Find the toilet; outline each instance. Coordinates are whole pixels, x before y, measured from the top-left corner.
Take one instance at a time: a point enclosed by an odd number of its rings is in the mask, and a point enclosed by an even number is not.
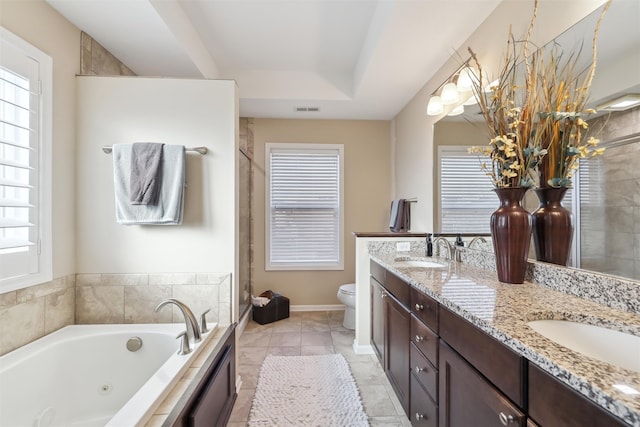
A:
[[[338,300],[345,305],[345,312],[344,316],[343,325],[346,329],[355,330],[355,315],[356,293],[356,286],[354,282],[350,284],[345,284],[340,286],[337,295]]]

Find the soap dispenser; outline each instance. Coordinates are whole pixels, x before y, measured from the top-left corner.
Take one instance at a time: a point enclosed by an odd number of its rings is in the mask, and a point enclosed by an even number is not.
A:
[[[426,239],[425,251],[425,255],[428,257],[432,257],[433,255],[433,247],[432,234],[430,233],[428,233]]]
[[[464,245],[464,243],[462,239],[461,234],[457,234],[455,244],[456,246],[463,247]]]

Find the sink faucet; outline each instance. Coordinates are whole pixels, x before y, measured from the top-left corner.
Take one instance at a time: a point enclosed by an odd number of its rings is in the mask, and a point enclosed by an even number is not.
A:
[[[480,236],[475,236],[470,242],[468,246],[468,248],[472,248],[473,245],[477,242],[487,243],[486,239],[484,237]]]
[[[455,250],[455,249],[449,240],[441,236],[435,239],[433,243],[434,247],[437,249],[439,255],[440,253],[440,249],[439,244],[441,241],[444,242],[447,247],[448,251],[448,256],[445,256],[445,258],[450,260],[453,261],[454,257],[453,255]]]
[[[166,305],[171,304],[176,305],[180,310],[183,314],[186,326],[187,334],[189,339],[196,343],[201,341],[201,335],[198,324],[196,318],[191,310],[183,303],[173,298],[169,298],[164,300],[157,305],[155,309],[156,313],[158,311]]]

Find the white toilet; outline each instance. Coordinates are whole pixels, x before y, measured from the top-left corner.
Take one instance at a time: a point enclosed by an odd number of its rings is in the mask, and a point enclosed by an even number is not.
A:
[[[355,315],[356,293],[356,287],[354,282],[350,284],[345,284],[340,286],[337,295],[338,300],[345,305],[345,311],[343,323],[343,326],[348,329],[355,330]]]

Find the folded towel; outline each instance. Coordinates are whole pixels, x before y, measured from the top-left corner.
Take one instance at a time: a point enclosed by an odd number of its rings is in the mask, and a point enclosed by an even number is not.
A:
[[[391,206],[391,210],[389,227],[391,231],[396,232],[404,231],[408,231],[410,227],[410,203],[405,200],[407,199],[398,199],[392,201]]]
[[[133,143],[131,151],[130,186],[130,200],[132,204],[143,205],[157,205],[160,186],[161,171],[160,170],[163,144],[159,143]]]
[[[153,205],[135,205],[130,203],[130,174],[132,151],[132,144],[113,144],[114,186],[116,210],[116,219],[118,223],[126,225],[142,224],[159,225],[176,225],[182,223],[184,200],[185,174],[185,148],[181,145],[164,145],[160,166],[161,171],[160,186],[157,204]]]

